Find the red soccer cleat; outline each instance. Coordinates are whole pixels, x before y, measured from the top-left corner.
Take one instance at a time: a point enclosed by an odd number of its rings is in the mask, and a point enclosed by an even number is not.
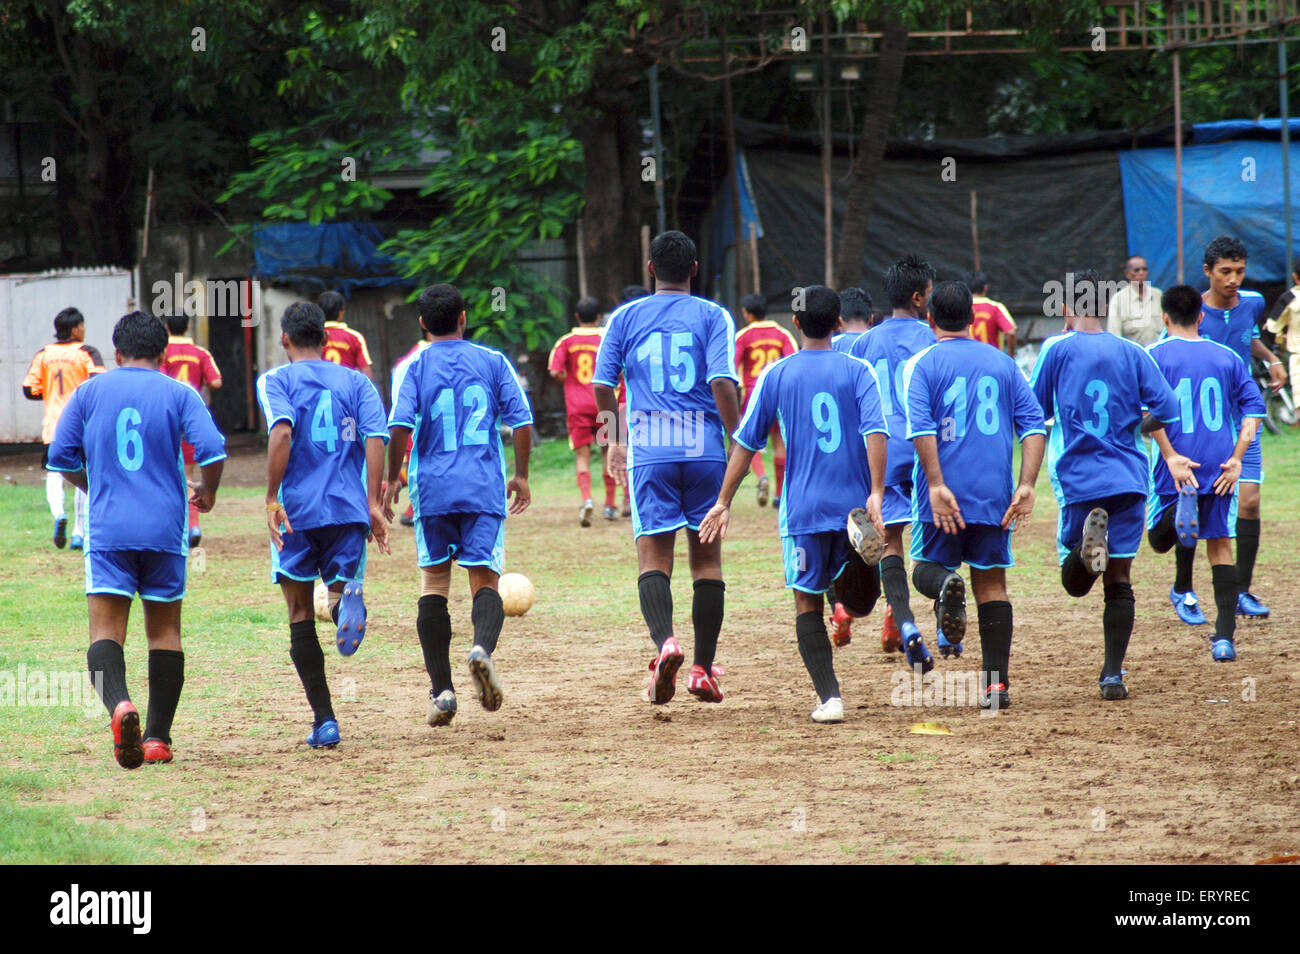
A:
[[[853,618],[845,609],[842,603],[836,602],[833,607],[831,638],[833,644],[836,648],[847,646],[851,641],[851,627]]]
[[[887,606],[884,618],[884,625],[881,638],[882,651],[887,653],[901,651],[902,639],[901,633],[893,618],[892,609]]]
[[[152,764],[170,763],[173,759],[172,747],[167,743],[158,739],[146,739],[142,745],[143,759],[145,763]]]
[[[693,665],[690,671],[688,685],[688,691],[702,701],[717,703],[723,701],[723,695],[718,681],[719,667],[711,667],[712,673],[706,673],[701,665]]]
[[[671,700],[675,692],[675,680],[677,672],[684,659],[684,655],[675,637],[669,637],[654,660],[650,663],[648,680],[642,694],[644,700],[653,704],[664,704]]]
[[[144,757],[141,741],[140,721],[137,709],[129,700],[124,700],[115,707],[111,723],[115,757],[120,766],[127,769],[136,769],[143,763]]]

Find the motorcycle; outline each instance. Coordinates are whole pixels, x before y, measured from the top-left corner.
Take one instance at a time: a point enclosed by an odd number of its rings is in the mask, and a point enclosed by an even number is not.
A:
[[[1294,427],[1297,420],[1296,409],[1289,384],[1276,393],[1272,390],[1268,364],[1258,357],[1252,359],[1252,372],[1266,406],[1266,414],[1263,421],[1265,427],[1271,434],[1280,434]]]

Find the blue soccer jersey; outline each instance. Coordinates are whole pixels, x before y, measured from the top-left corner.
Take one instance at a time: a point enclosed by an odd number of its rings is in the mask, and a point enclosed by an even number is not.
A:
[[[850,353],[871,365],[879,383],[882,407],[890,433],[886,479],[886,486],[908,485],[913,480],[914,449],[907,435],[907,410],[901,385],[904,366],[914,355],[936,343],[935,334],[926,322],[908,317],[894,317],[885,320],[856,339]]]
[[[1011,500],[1015,483],[1012,471],[1013,433],[1024,437],[1045,433],[1042,410],[1012,357],[971,338],[948,338],[918,353],[905,364],[902,381],[907,412],[909,441],[928,434],[936,437],[939,462],[947,486],[956,498],[967,527],[973,524],[999,525]],[[913,519],[933,524],[928,482],[918,457],[913,470]]]
[[[287,421],[293,432],[289,460],[278,495],[293,530],[305,530],[334,525],[370,523],[366,484],[365,440],[372,437],[388,438],[384,408],[373,383],[355,370],[323,359],[298,361],[268,370],[258,378],[256,391],[268,431],[281,421]]]
[[[158,371],[137,367],[123,367],[93,377],[76,389],[63,412],[49,454],[49,470],[74,472],[86,467],[89,499],[85,551],[148,550],[184,555],[189,553],[188,496],[181,446],[182,437],[195,447],[195,461],[203,466],[226,458],[225,442],[197,391]]]
[[[833,350],[845,353],[850,353],[853,346],[856,341],[866,333],[864,332],[844,332],[833,335],[831,342],[831,346]]]
[[[802,350],[767,367],[759,378],[745,415],[734,437],[739,444],[751,450],[761,450],[774,424],[779,422],[786,447],[786,474],[779,515],[781,534],[792,535],[844,530],[849,510],[862,506],[871,490],[865,436],[873,432],[888,435],[874,373],[866,364],[834,350]]]
[[[614,388],[623,372],[627,390],[627,466],[699,460],[726,462],[725,435],[710,384],[719,377],[736,381],[734,324],[728,312],[716,303],[685,294],[659,293],[624,304],[609,316],[597,358],[593,382]]]
[[[1138,344],[1105,332],[1087,333],[1071,332],[1045,340],[1031,376],[1031,386],[1045,413],[1055,419],[1049,442],[1049,473],[1059,505],[1130,493],[1147,495],[1149,488],[1149,465],[1139,430],[1145,406],[1160,422],[1171,422],[1179,415],[1174,395],[1151,356]]]
[[[1166,432],[1175,451],[1202,465],[1196,472],[1200,494],[1212,494],[1214,481],[1220,473],[1220,465],[1230,458],[1235,447],[1241,423],[1245,417],[1265,417],[1265,406],[1259,390],[1243,362],[1227,347],[1204,338],[1167,337],[1152,344],[1148,350],[1173,392],[1178,406],[1177,420],[1166,424]],[[1153,453],[1151,460],[1152,494],[1173,495],[1177,490],[1161,454]]]
[[[1228,309],[1215,308],[1203,303],[1202,308],[1203,318],[1200,327],[1202,337],[1226,346],[1236,353],[1249,367],[1253,340],[1260,337],[1259,327],[1265,312],[1265,300],[1259,292],[1242,289],[1238,291],[1239,303]]]
[[[408,492],[416,518],[458,513],[484,513],[506,517],[505,459],[498,427],[503,423],[515,429],[533,424],[529,402],[506,356],[497,350],[459,339],[435,341],[407,365],[395,387],[397,396],[388,425],[412,428],[414,445],[408,467]]]

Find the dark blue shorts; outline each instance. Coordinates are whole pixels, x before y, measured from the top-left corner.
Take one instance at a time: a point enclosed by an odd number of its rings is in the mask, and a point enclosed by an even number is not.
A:
[[[727,464],[721,461],[693,460],[669,463],[636,464],[629,472],[634,537],[674,531],[684,527],[695,530],[717,500]]]
[[[953,572],[964,562],[977,569],[1008,568],[1014,565],[1010,545],[1011,531],[1003,530],[1001,526],[969,523],[955,534],[946,534],[936,524],[917,522],[913,524],[911,554],[914,561],[925,561],[939,564]]]
[[[1238,498],[1236,493],[1226,496],[1208,493],[1198,495],[1198,539],[1212,539],[1235,538]],[[1176,503],[1177,495],[1152,495],[1147,510],[1147,529],[1152,529],[1158,524],[1165,511]]]
[[[898,524],[910,523],[914,520],[913,513],[912,500],[913,484],[909,482],[905,484],[889,485],[884,488],[882,507],[882,522],[887,526]]]
[[[1262,461],[1262,453],[1261,434],[1263,427],[1261,422],[1252,441],[1243,456],[1241,474],[1238,482],[1262,484],[1264,480],[1264,473]]]
[[[271,543],[271,580],[278,583],[285,579],[306,582],[315,581],[318,577],[328,586],[338,582],[361,582],[364,578],[366,559],[366,544],[370,529],[368,525],[358,523],[320,527],[283,534],[283,550],[278,551]]]
[[[826,592],[834,581],[843,573],[852,552],[847,530],[782,536],[782,547],[786,587],[812,594],[820,594]]]
[[[1058,515],[1058,560],[1063,564],[1069,552],[1081,544],[1084,521],[1093,508],[1103,508],[1108,514],[1108,556],[1113,559],[1133,558],[1137,555],[1145,526],[1146,498],[1143,494],[1129,493],[1114,495],[1090,501],[1082,501],[1061,506]]]
[[[462,566],[486,566],[497,574],[501,573],[504,560],[504,534],[505,518],[490,513],[455,513],[416,518],[414,526],[417,548],[418,564],[423,567],[436,566],[454,558]]]
[[[151,550],[92,550],[85,553],[84,559],[87,595],[118,595],[132,598],[138,592],[141,599],[162,602],[180,601],[186,594],[186,556]]]

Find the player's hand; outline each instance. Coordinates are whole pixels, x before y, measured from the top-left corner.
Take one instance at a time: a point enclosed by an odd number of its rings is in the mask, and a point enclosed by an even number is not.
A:
[[[275,510],[267,509],[267,522],[272,542],[278,552],[283,549],[282,533],[289,533],[293,532],[286,513],[282,506],[277,506]],[[282,523],[285,530],[279,529]]]
[[[393,482],[386,485],[386,489],[383,495],[383,516],[390,525],[395,516],[394,506],[402,485],[398,482]]]
[[[391,554],[391,549],[389,541],[389,521],[382,506],[375,504],[370,507],[370,521],[371,531],[369,539],[374,541],[381,554]]]
[[[882,509],[883,505],[883,495],[879,492],[874,492],[867,497],[865,509],[868,517],[876,531],[883,540],[886,535],[886,531],[883,521]]]
[[[626,445],[611,444],[607,446],[605,458],[606,471],[614,480],[617,486],[627,487],[627,477],[626,464],[627,450]]]
[[[966,529],[956,498],[945,485],[930,486],[929,494],[934,523],[945,533],[956,534],[959,529]]]
[[[1213,490],[1217,495],[1226,496],[1233,494],[1239,479],[1242,467],[1242,461],[1233,457],[1220,465],[1222,471],[1213,484]]]
[[[1271,386],[1271,390],[1275,393],[1279,392],[1286,385],[1288,377],[1287,372],[1280,362],[1271,363],[1269,370]]]
[[[716,502],[699,525],[698,534],[701,543],[707,544],[712,543],[715,539],[720,540],[725,539],[726,532],[729,525],[729,507],[721,502]]]
[[[1021,529],[1031,516],[1035,500],[1035,492],[1032,486],[1025,484],[1019,484],[1016,489],[1001,523],[1003,529]]]
[[[215,501],[215,494],[202,481],[194,482],[187,481],[187,484],[192,491],[189,502],[193,504],[199,512],[206,513],[212,511]]]
[[[1189,484],[1193,487],[1199,489],[1199,484],[1195,477],[1193,470],[1200,467],[1200,463],[1192,461],[1184,455],[1176,454],[1164,460],[1177,489],[1180,490],[1184,486]]]
[[[507,486],[507,497],[513,496],[509,509],[509,514],[516,515],[523,513],[528,507],[531,501],[530,489],[526,478],[515,476],[509,482]]]

